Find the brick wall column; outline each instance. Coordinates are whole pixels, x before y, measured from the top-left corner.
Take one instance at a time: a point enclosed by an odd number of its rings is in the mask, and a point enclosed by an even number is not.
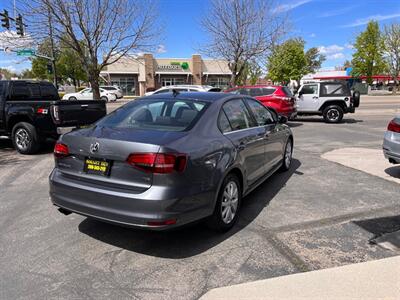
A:
[[[195,54],[193,55],[192,56],[192,66],[193,84],[196,85],[202,85],[202,60],[201,55]]]
[[[144,54],[145,71],[146,85],[146,89],[149,88],[155,88],[155,72],[154,59],[152,54]]]

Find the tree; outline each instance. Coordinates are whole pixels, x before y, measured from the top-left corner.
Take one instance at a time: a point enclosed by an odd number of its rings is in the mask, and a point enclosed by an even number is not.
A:
[[[387,66],[384,57],[384,44],[382,36],[379,27],[378,22],[374,21],[370,21],[367,26],[366,30],[358,35],[354,44],[355,52],[353,55],[352,64],[353,68],[352,75],[357,77],[362,76],[367,76],[367,82],[372,85],[372,76],[384,72]]]
[[[300,81],[301,77],[308,73],[315,72],[321,65],[325,58],[326,57],[318,53],[318,48],[310,48],[308,51],[304,52],[305,42],[300,38],[292,38],[275,47],[267,63],[268,75],[271,80],[286,83],[292,80]]]
[[[60,52],[57,58],[56,63],[58,74],[63,80],[72,80],[73,85],[76,87],[80,86],[80,81],[87,81],[87,78],[85,70],[80,62],[79,58],[76,52],[70,48],[62,42],[60,44]],[[81,46],[84,47],[84,45]]]
[[[34,76],[35,77],[42,80],[51,80],[52,76],[49,71],[48,65],[50,64],[50,61],[44,58],[37,57],[33,57],[35,58],[32,58],[32,72]],[[47,37],[38,47],[38,51],[37,52],[43,55],[51,57],[50,48],[50,41]]]
[[[318,48],[316,47],[312,47],[305,52],[306,66],[306,73],[314,73],[319,69],[320,69],[322,64],[325,60],[326,59],[324,55],[320,54]]]
[[[248,62],[260,61],[266,58],[267,54],[273,49],[273,47],[285,33],[286,17],[272,8],[272,2],[269,0],[212,0],[211,2],[208,14],[202,19],[202,26],[208,35],[209,41],[199,51],[210,57],[219,58],[223,58],[229,62],[229,67],[232,73],[230,85],[237,85],[238,80],[245,69]]]
[[[27,19],[33,34],[38,39],[49,34],[49,29],[52,29],[52,34],[55,40],[63,43],[76,53],[80,63],[84,68],[93,91],[94,99],[100,98],[99,85],[99,74],[107,66],[116,62],[131,51],[149,51],[154,45],[155,30],[154,26],[156,18],[154,4],[150,1],[118,0],[31,0],[25,2]]]
[[[400,24],[393,24],[389,26],[385,26],[384,33],[385,55],[388,64],[388,68],[391,75],[393,79],[395,84],[393,89],[393,93],[396,93],[396,90],[398,82],[398,78],[400,75]]]
[[[22,70],[20,75],[21,79],[31,79],[35,78],[35,76],[33,72],[31,71],[33,70],[25,69],[23,70]]]

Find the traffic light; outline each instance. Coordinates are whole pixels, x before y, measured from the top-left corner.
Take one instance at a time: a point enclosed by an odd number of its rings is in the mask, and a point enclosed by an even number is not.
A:
[[[24,36],[24,26],[21,14],[18,14],[18,15],[15,21],[16,23],[16,31],[18,35],[23,36]]]
[[[4,10],[3,13],[0,13],[1,19],[1,26],[7,29],[8,31],[10,28],[10,18],[7,10]]]
[[[48,74],[53,74],[53,69],[52,64],[48,63],[50,64],[47,64],[47,70]]]

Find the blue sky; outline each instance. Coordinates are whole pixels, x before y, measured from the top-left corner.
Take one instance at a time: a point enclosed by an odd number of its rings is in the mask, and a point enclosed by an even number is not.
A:
[[[306,42],[306,47],[319,47],[321,52],[325,54],[327,59],[322,67],[329,68],[342,64],[347,59],[351,59],[351,45],[360,31],[364,30],[367,22],[372,19],[378,20],[381,26],[393,22],[400,22],[400,0],[276,0],[275,9],[288,14],[291,24],[291,30],[287,37],[301,36]],[[188,57],[197,52],[202,43],[207,39],[199,24],[202,16],[206,13],[209,6],[209,0],[159,0],[159,13],[162,24],[163,30],[158,51],[155,55],[159,57],[170,57],[175,58]],[[16,70],[20,70],[31,66],[29,61],[11,54],[0,53],[0,67],[5,67]],[[12,1],[0,0],[0,9],[10,9]]]

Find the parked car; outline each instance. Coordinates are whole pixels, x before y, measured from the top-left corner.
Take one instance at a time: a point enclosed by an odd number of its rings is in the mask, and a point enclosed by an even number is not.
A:
[[[390,121],[388,125],[387,130],[385,133],[383,143],[383,150],[385,158],[389,160],[390,163],[396,164],[400,163],[400,117],[397,117]]]
[[[178,92],[191,92],[189,91],[196,92],[221,92],[221,88],[204,85],[172,85],[168,86],[162,87],[159,89],[154,91],[150,91],[145,93],[145,96],[147,96],[155,94],[168,93],[172,93],[173,91],[174,90]]]
[[[343,119],[343,115],[349,113],[355,113],[355,108],[359,107],[360,101],[360,92],[354,92],[353,95],[345,82],[340,82],[329,81],[325,82],[316,82],[303,84],[298,91],[297,106],[298,115],[322,115],[326,123],[338,123]]]
[[[57,139],[59,135],[76,127],[91,124],[106,115],[106,111],[105,102],[95,101],[60,101],[59,95],[57,90],[52,83],[48,82],[24,81],[26,80],[9,81],[4,80],[0,82],[0,136],[7,136],[11,138],[14,146],[17,151],[22,154],[32,154],[38,151],[42,142],[47,138],[52,138]]]
[[[86,88],[82,90],[82,91],[74,93],[69,93],[65,94],[62,98],[64,100],[69,100],[73,101],[78,100],[94,100],[93,97],[93,93],[92,88]],[[116,96],[113,92],[100,88],[100,100],[108,102],[109,101],[116,101],[117,97]]]
[[[50,199],[64,214],[75,213],[112,223],[160,230],[179,226],[208,217],[208,224],[215,229],[223,231],[232,227],[238,218],[242,199],[278,169],[288,170],[291,164],[293,147],[293,137],[290,128],[284,124],[285,118],[268,109],[255,99],[230,93],[198,93],[159,94],[139,99],[129,103],[105,117],[90,128],[73,131],[61,136],[54,149],[55,167],[50,176]]]
[[[244,95],[248,95],[254,97],[266,106],[274,109],[279,113],[277,114],[283,115],[289,119],[295,118],[297,114],[296,101],[294,96],[288,87],[284,86],[258,85],[253,86],[241,86],[230,89],[225,92],[227,92]]]
[[[114,93],[117,99],[119,99],[123,98],[123,92],[121,88],[117,86],[101,86],[99,87],[105,90],[111,92],[109,93]]]

